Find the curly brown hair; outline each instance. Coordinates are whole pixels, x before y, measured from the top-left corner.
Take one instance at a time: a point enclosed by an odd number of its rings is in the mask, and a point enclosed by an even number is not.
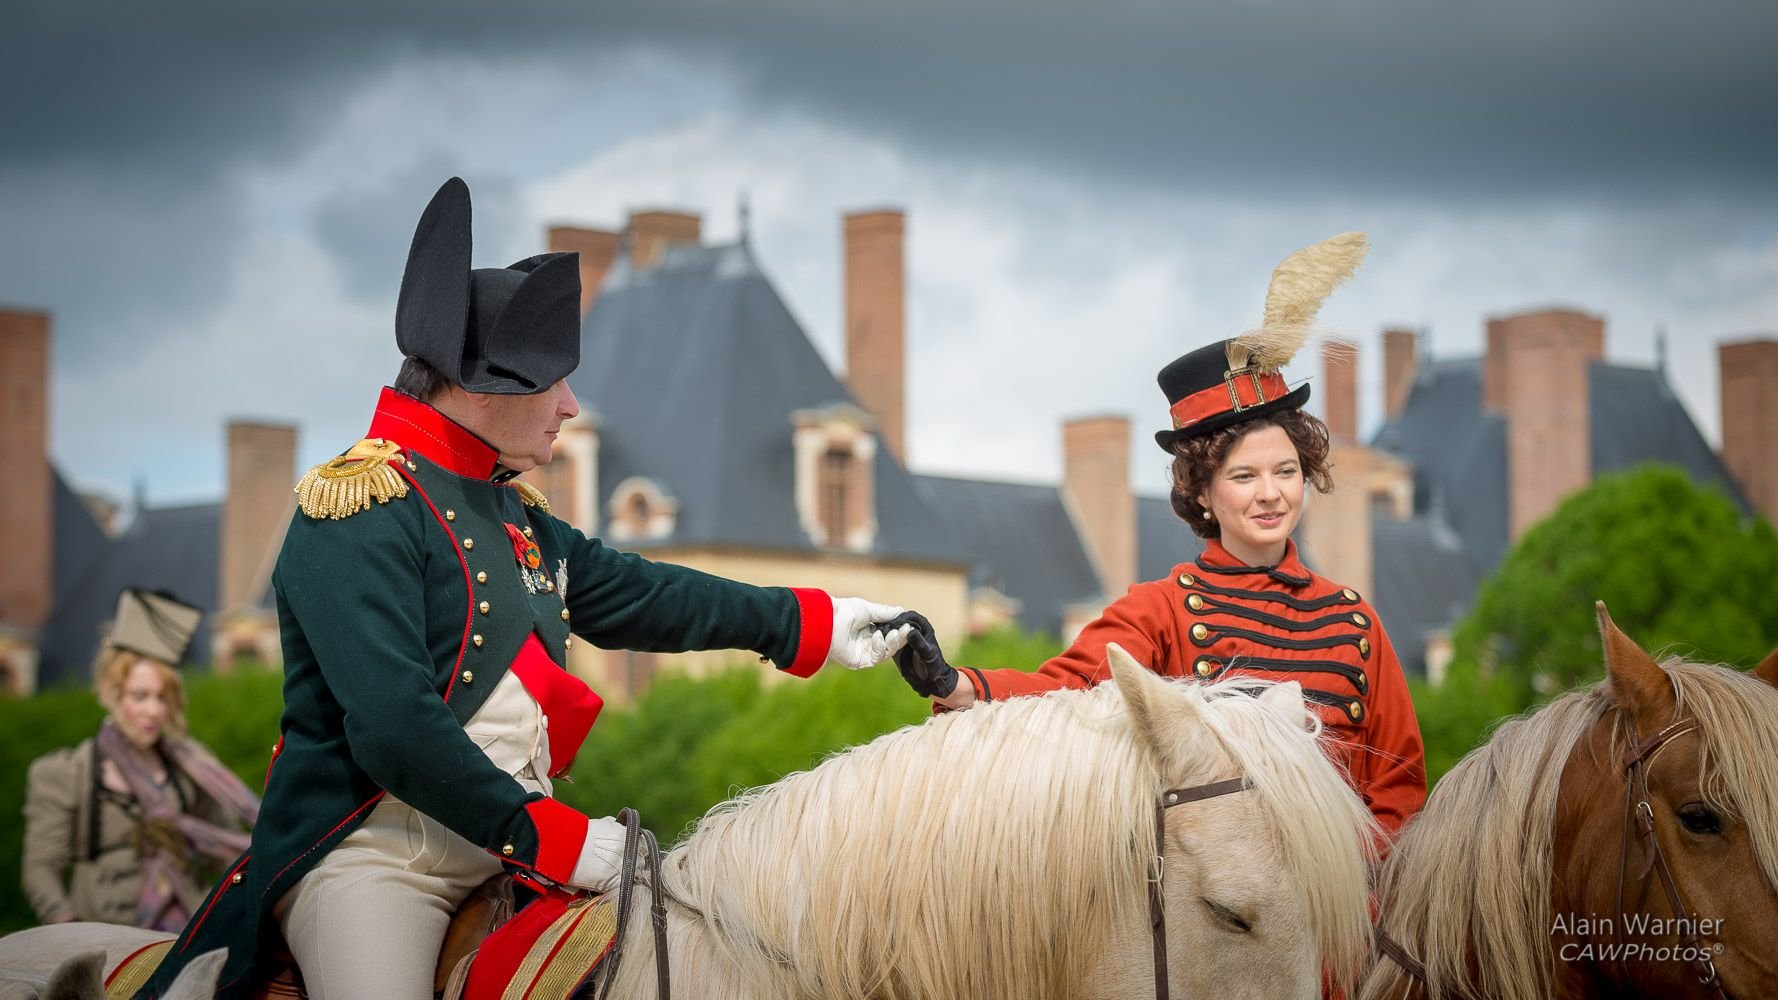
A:
[[[1324,495],[1333,489],[1329,460],[1329,430],[1319,418],[1296,409],[1276,411],[1195,437],[1175,441],[1172,447],[1175,456],[1171,470],[1172,487],[1169,499],[1174,511],[1200,538],[1220,537],[1221,529],[1218,520],[1203,518],[1198,498],[1208,491],[1213,477],[1237,442],[1246,435],[1267,425],[1281,427],[1295,446],[1306,482]]]

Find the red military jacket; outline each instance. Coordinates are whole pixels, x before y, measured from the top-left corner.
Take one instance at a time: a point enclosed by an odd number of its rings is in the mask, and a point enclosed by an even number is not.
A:
[[[1372,607],[1357,593],[1310,572],[1299,561],[1294,543],[1287,543],[1284,559],[1274,567],[1245,566],[1213,539],[1197,562],[1177,565],[1169,578],[1136,584],[1081,631],[1071,647],[1033,672],[1011,669],[961,672],[981,700],[1091,686],[1111,677],[1104,647],[1113,641],[1158,674],[1214,680],[1233,675],[1301,683],[1304,695],[1343,748],[1335,759],[1390,837],[1423,805],[1426,793],[1423,745],[1405,677],[1388,638]]]

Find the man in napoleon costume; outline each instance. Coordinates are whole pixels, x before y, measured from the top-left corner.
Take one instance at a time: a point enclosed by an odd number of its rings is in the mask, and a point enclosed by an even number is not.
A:
[[[216,995],[241,998],[267,972],[282,934],[315,1000],[431,998],[435,963],[452,911],[476,886],[502,871],[575,888],[606,890],[617,876],[625,830],[611,818],[590,818],[551,797],[551,779],[566,772],[602,705],[598,696],[563,667],[576,637],[606,648],[667,652],[729,648],[755,651],[785,672],[808,677],[830,658],[854,669],[875,665],[901,648],[909,628],[877,629],[902,610],[809,590],[756,587],[614,551],[551,515],[546,498],[514,476],[550,460],[550,441],[578,406],[564,380],[579,362],[579,267],[574,253],[546,253],[500,269],[470,269],[470,196],[455,177],[433,197],[415,232],[396,310],[397,342],[406,359],[395,386],[384,390],[364,440],[306,475],[274,576],[285,663],[284,711],[253,842],[199,909],[139,996],[158,997],[189,959],[221,946],[230,950]]]

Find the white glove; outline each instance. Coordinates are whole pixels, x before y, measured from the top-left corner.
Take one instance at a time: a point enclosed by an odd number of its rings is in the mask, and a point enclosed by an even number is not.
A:
[[[905,612],[904,608],[871,603],[859,598],[833,598],[833,629],[828,658],[850,669],[865,669],[881,663],[902,648],[913,629],[912,624],[904,625],[886,634],[879,632],[874,623],[888,621]]]
[[[610,817],[589,819],[586,837],[568,884],[572,887],[602,893],[615,888],[620,876],[627,828]]]

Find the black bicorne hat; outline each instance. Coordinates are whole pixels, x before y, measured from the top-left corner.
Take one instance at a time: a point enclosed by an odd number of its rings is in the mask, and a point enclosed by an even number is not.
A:
[[[1307,383],[1291,390],[1280,371],[1306,341],[1321,303],[1332,290],[1350,279],[1368,251],[1366,234],[1350,231],[1295,252],[1275,269],[1268,290],[1262,326],[1194,350],[1166,365],[1156,378],[1168,401],[1172,429],[1155,433],[1156,444],[1169,453],[1177,442],[1281,410],[1301,408],[1311,396]]]
[[[578,367],[580,351],[580,277],[577,253],[540,254],[504,268],[471,269],[471,201],[467,185],[455,176],[444,183],[428,205],[416,228],[401,286],[396,315],[397,344],[404,355],[421,359],[466,391],[493,394],[534,394],[547,389]]]

